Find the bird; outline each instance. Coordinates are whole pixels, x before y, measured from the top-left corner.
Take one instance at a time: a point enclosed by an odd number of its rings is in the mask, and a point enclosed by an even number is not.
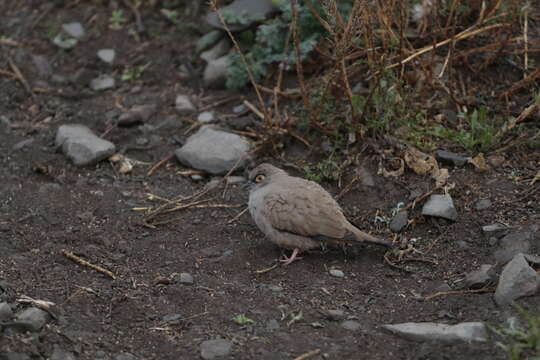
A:
[[[267,238],[272,242],[283,248],[292,250],[291,257],[283,254],[279,261],[288,266],[294,261],[302,258],[297,255],[304,251],[318,248],[325,244],[338,244],[358,242],[370,243],[392,248],[392,244],[389,240],[380,239],[362,231],[346,219],[342,209],[333,197],[321,186],[315,182],[298,177],[291,176],[285,171],[268,163],[262,163],[249,172],[248,182],[249,192],[248,209],[256,225]]]

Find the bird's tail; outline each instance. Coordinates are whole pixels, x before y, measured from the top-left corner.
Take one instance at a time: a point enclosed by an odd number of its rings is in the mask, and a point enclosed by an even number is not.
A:
[[[393,244],[389,241],[384,239],[380,239],[360,230],[353,225],[351,224],[350,228],[349,229],[354,235],[356,241],[368,243],[386,247],[389,248],[394,248]]]

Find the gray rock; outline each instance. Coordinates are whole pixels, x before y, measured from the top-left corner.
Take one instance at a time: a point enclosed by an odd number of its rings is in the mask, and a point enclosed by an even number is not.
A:
[[[96,360],[105,359],[107,355],[105,352],[106,351],[101,350],[97,350],[94,355],[94,356]]]
[[[494,299],[498,305],[506,305],[521,297],[533,295],[537,292],[540,286],[540,275],[532,268],[529,265],[523,254],[520,253],[515,255],[511,261],[505,266],[501,274],[497,288],[495,292]]]
[[[43,55],[31,55],[32,62],[33,62],[37,69],[40,75],[45,77],[50,76],[52,72],[52,68],[50,62],[49,62],[47,57]]]
[[[462,166],[466,164],[471,157],[465,154],[459,154],[442,150],[437,150],[436,153],[436,158],[442,162],[449,164],[452,164],[456,166]]]
[[[343,271],[336,269],[331,269],[330,271],[329,269],[329,274],[334,277],[341,278],[343,278],[345,276],[343,272]]]
[[[408,212],[406,211],[399,211],[393,218],[390,223],[389,226],[392,231],[397,232],[401,231],[408,223]]]
[[[347,330],[352,331],[356,331],[360,329],[361,325],[358,321],[350,320],[346,320],[341,323],[341,327]]]
[[[247,153],[250,148],[250,144],[248,140],[238,135],[222,131],[211,126],[203,126],[193,135],[187,139],[185,145],[175,151],[175,155],[179,161],[194,168],[206,171],[213,174],[218,174],[227,172],[244,156],[244,160],[240,161],[238,168],[242,168],[245,164],[247,159]]]
[[[498,249],[494,252],[494,256],[497,262],[501,264],[504,264],[511,260],[516,254],[521,253],[525,254],[530,250],[531,246],[531,242],[534,238],[534,233],[527,231],[523,231],[509,234],[504,237],[500,241]]]
[[[59,33],[53,38],[52,42],[57,46],[63,49],[67,50],[72,48],[76,46],[78,42],[78,40],[74,38],[70,37],[67,36],[61,33]]]
[[[212,122],[216,120],[215,115],[213,112],[207,111],[203,111],[205,112],[201,112],[198,116],[197,121],[201,123],[208,123]]]
[[[224,38],[216,44],[210,49],[201,53],[200,58],[205,61],[208,62],[215,60],[224,55],[230,50],[231,46],[228,38]]]
[[[357,178],[358,177],[359,178],[360,182],[363,186],[370,187],[374,187],[375,185],[375,181],[372,174],[371,173],[368,169],[362,166],[356,169]]]
[[[0,322],[10,320],[13,316],[13,312],[11,308],[8,303],[4,302],[3,302],[1,303],[0,304]]]
[[[276,10],[272,4],[272,0],[260,0],[256,1],[248,0],[235,0],[230,4],[220,9],[221,14],[228,13],[236,15],[235,17],[241,20],[234,22],[227,22],[228,27],[232,32],[243,30],[248,28],[257,22],[263,21],[272,14]],[[215,12],[211,12],[206,17],[206,21],[213,27],[220,29],[225,29],[218,16]]]
[[[192,285],[194,282],[193,276],[191,274],[187,273],[180,273],[179,275],[175,276],[175,282],[182,284],[188,285]]]
[[[133,355],[130,353],[122,353],[117,355],[112,359],[115,360],[136,360],[137,358]]]
[[[487,286],[495,284],[497,281],[497,275],[493,266],[488,264],[481,265],[479,270],[474,271],[467,274],[464,283],[464,287],[471,289],[478,289]]]
[[[203,74],[203,82],[206,87],[210,87],[219,88],[225,86],[226,74],[228,68],[232,62],[232,58],[228,55],[226,55],[210,61],[207,64]]]
[[[49,359],[52,360],[75,360],[76,358],[73,353],[64,350],[57,346],[55,346],[53,352],[50,357]]]
[[[201,357],[206,360],[209,360],[228,355],[232,349],[232,344],[230,341],[223,339],[216,339],[212,340],[208,340],[201,343],[200,347]]]
[[[331,309],[323,311],[324,316],[329,320],[334,321],[339,321],[344,319],[346,315],[344,311],[337,309]]]
[[[34,138],[30,138],[18,142],[14,145],[13,145],[12,149],[13,151],[17,151],[29,146],[34,142]]]
[[[195,181],[201,181],[205,178],[201,175],[197,174],[193,174],[192,176],[191,174],[191,179]]]
[[[426,216],[430,216],[439,217],[454,221],[456,220],[458,215],[453,203],[453,201],[450,195],[446,194],[447,195],[431,195],[427,202],[424,205],[422,209],[422,215]]]
[[[248,109],[246,105],[244,104],[240,104],[235,106],[232,108],[233,113],[238,115],[242,113],[247,111]]]
[[[74,23],[67,23],[62,25],[62,28],[65,33],[72,37],[80,40],[80,39],[84,37],[85,33],[85,31],[81,23],[77,22],[72,22]]]
[[[178,114],[184,116],[190,115],[196,112],[196,108],[195,106],[187,95],[178,95],[176,98],[175,103],[175,107]]]
[[[115,56],[116,54],[114,49],[101,49],[97,51],[97,55],[99,59],[106,63],[111,64],[114,62]]]
[[[486,225],[482,227],[482,230],[486,235],[491,236],[499,234],[509,229],[509,227],[503,224],[499,223],[493,223],[495,224]]]
[[[144,104],[142,105],[135,105],[128,111],[120,115],[118,119],[118,124],[122,126],[126,126],[135,124],[139,123],[143,123],[147,121],[155,114],[156,110],[156,104]]]
[[[492,202],[488,199],[482,199],[478,201],[475,206],[475,209],[479,211],[484,210],[488,208],[492,205]]]
[[[280,326],[279,322],[275,319],[272,319],[268,321],[266,325],[266,329],[270,331],[276,330],[280,328]]]
[[[487,331],[484,324],[480,322],[466,322],[454,325],[427,322],[425,323],[407,323],[383,325],[383,328],[397,335],[409,340],[418,341],[434,341],[449,344],[453,344],[461,342],[486,341],[488,337]]]
[[[33,325],[35,328],[40,329],[52,318],[49,313],[45,311],[35,307],[31,307],[24,310],[17,315],[16,319],[22,322],[26,322]]]
[[[90,88],[95,91],[103,91],[109,89],[114,88],[115,84],[115,79],[112,77],[108,75],[100,75],[99,77],[95,78],[90,81]]]
[[[116,150],[115,145],[108,141],[98,137],[86,126],[78,124],[72,124],[68,125],[63,125],[59,127],[56,136],[55,143],[57,147],[61,147],[64,154],[77,166],[82,166],[94,164],[112,155]]]

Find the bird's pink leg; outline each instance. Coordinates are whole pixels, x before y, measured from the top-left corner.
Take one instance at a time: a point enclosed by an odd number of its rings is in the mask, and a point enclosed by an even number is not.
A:
[[[281,256],[280,261],[281,262],[285,265],[288,265],[297,260],[299,260],[303,258],[298,256],[299,252],[299,249],[297,248],[296,247],[293,251],[293,252],[290,257],[288,257],[284,254]]]

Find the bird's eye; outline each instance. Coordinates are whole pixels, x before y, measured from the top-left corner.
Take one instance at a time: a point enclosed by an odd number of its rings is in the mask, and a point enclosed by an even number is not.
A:
[[[258,183],[262,182],[265,178],[265,176],[261,174],[259,175],[255,178],[255,182]]]

